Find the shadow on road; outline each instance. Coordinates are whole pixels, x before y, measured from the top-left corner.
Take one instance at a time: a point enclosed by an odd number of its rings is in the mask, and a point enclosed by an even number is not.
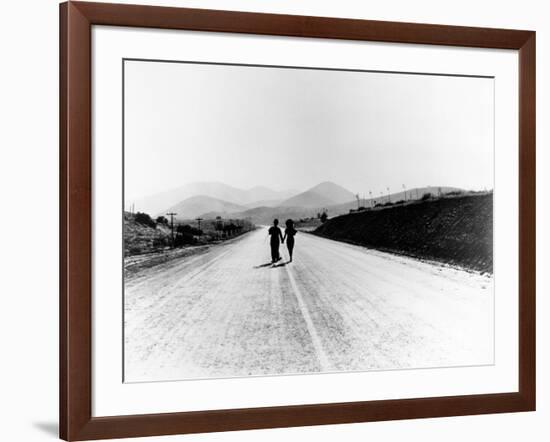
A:
[[[267,262],[267,263],[256,266],[254,266],[254,269],[257,269],[269,267],[273,264],[271,262]]]
[[[288,262],[283,262],[276,264],[271,263],[273,262],[269,262],[256,266],[252,267],[255,269],[268,268],[272,268],[283,267],[287,265],[290,261],[286,261]]]

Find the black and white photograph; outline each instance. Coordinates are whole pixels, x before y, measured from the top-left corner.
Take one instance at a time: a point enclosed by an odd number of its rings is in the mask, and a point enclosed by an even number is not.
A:
[[[5,410],[0,439],[7,442],[123,440],[205,442],[394,442],[547,442],[550,424],[549,338],[550,280],[550,149],[550,87],[550,17],[546,3],[465,0],[457,4],[432,0],[376,2],[320,0],[33,0],[2,3],[1,160],[2,217],[2,396]]]
[[[446,75],[428,72],[384,72],[293,66],[264,66],[178,60],[124,59],[123,64],[123,202],[121,209],[123,228],[123,378],[125,383],[477,366],[494,365],[493,204],[494,172],[494,77],[484,76]]]

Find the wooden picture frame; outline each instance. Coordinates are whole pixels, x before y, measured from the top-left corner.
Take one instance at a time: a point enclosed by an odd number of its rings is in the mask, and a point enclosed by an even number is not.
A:
[[[284,15],[97,3],[68,2],[60,5],[60,437],[66,440],[114,438],[344,423],[526,411],[535,410],[535,80],[535,32],[523,31]],[[339,403],[124,416],[92,417],[92,256],[91,29],[93,25],[120,26],[334,39],[507,49],[519,51],[519,331],[519,392],[460,396]]]

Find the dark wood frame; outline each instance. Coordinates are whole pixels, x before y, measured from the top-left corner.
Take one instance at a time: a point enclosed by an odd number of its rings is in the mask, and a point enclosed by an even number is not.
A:
[[[80,440],[329,424],[524,411],[535,410],[535,83],[535,32],[524,31],[299,16],[96,3],[68,2],[60,5],[60,437],[67,440]],[[106,25],[305,37],[509,49],[519,51],[519,323],[519,392],[446,397],[307,405],[107,417],[92,417],[91,258],[92,235],[91,230],[91,25]]]

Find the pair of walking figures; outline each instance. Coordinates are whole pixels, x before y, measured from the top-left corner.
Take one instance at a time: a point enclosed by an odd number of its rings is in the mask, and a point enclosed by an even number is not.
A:
[[[288,218],[285,223],[286,225],[285,231],[283,237],[281,230],[278,226],[279,222],[278,219],[274,219],[273,224],[274,225],[269,228],[268,233],[270,236],[270,243],[272,263],[278,262],[281,258],[279,250],[280,244],[286,242],[289,255],[289,262],[292,262],[295,238],[297,231],[294,227],[294,221]]]

